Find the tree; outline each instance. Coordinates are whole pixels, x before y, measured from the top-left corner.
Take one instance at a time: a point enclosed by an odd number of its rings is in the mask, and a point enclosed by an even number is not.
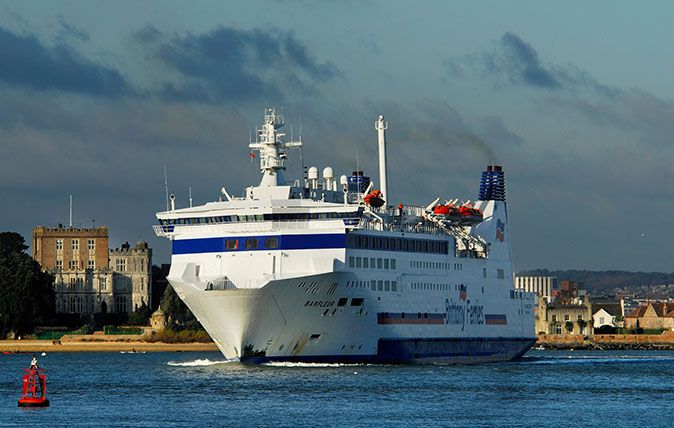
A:
[[[579,327],[579,331],[582,333],[584,332],[584,330],[588,324],[588,322],[582,319],[579,319],[577,322],[577,323]]]
[[[161,308],[165,313],[169,322],[169,327],[177,330],[186,329],[201,329],[201,325],[186,305],[181,300],[171,285],[166,287],[166,288],[162,297],[161,304]]]
[[[0,337],[4,339],[10,331],[17,335],[32,333],[36,325],[44,322],[54,314],[54,305],[53,276],[42,271],[38,263],[23,251],[27,249],[24,239],[20,234],[13,232],[1,232],[0,237]]]
[[[150,309],[144,301],[141,306],[137,307],[135,311],[129,314],[128,319],[128,323],[132,325],[149,325],[149,318],[151,317],[152,313]]]
[[[568,320],[565,324],[565,328],[567,332],[567,333],[571,333],[573,330],[573,322],[569,321]]]

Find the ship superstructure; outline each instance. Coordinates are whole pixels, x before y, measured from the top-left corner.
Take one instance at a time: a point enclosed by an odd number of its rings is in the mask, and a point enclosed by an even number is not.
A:
[[[505,179],[501,166],[490,165],[482,174],[479,200],[474,202],[435,198],[428,206],[390,205],[386,174],[386,121],[380,115],[375,123],[379,143],[380,189],[361,170],[335,178],[332,168],[326,166],[320,179],[317,167],[308,168],[305,179],[287,183],[284,162],[291,148],[302,146],[302,141],[285,141],[283,116],[268,108],[255,141],[248,146],[259,155],[261,184],[246,188],[244,197],[233,197],[223,188],[221,201],[176,210],[173,196],[170,209],[157,214],[156,234],[171,239],[172,263],[168,280],[227,358],[245,361],[368,362],[398,363],[413,362],[471,362],[511,360],[523,354],[534,342],[533,295],[514,288],[505,197]]]

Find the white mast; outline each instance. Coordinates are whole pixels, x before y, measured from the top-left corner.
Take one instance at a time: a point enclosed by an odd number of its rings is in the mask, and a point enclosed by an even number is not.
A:
[[[73,194],[69,195],[69,227],[72,228],[72,195]]]
[[[391,201],[387,190],[387,180],[386,157],[386,136],[387,122],[385,122],[383,115],[379,115],[378,119],[375,123],[375,129],[377,130],[378,138],[379,167],[380,180],[380,189],[383,194],[384,201]]]
[[[302,141],[294,141],[284,142],[285,133],[277,131],[284,126],[284,120],[283,115],[277,114],[273,108],[269,108],[265,110],[264,121],[263,127],[257,130],[257,135],[256,142],[248,144],[250,148],[259,152],[260,160],[260,171],[263,175],[262,179],[260,183],[260,187],[272,187],[286,184],[283,174],[285,168],[283,164],[286,158],[285,149],[291,147],[302,147]]]

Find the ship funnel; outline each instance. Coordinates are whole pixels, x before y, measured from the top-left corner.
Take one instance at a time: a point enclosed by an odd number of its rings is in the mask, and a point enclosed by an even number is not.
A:
[[[481,179],[478,199],[484,201],[505,201],[506,194],[505,189],[505,178],[502,166],[498,165],[488,165],[486,171],[483,171]]]
[[[378,138],[379,166],[380,181],[379,183],[380,189],[383,194],[384,199],[387,201],[391,200],[387,187],[387,179],[386,156],[386,136],[387,122],[385,122],[383,115],[380,115],[375,123],[375,129],[377,130]]]

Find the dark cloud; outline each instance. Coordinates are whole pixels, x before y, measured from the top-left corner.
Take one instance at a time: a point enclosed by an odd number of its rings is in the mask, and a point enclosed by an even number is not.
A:
[[[259,29],[243,30],[222,26],[205,33],[164,34],[153,26],[148,25],[134,34],[134,40],[145,48],[150,58],[178,75],[180,79],[163,81],[160,89],[163,96],[170,99],[205,102],[218,102],[271,99],[279,101],[290,91],[311,92],[313,84],[333,80],[341,76],[336,66],[329,62],[320,62],[311,55],[307,47],[297,39],[293,32],[276,29],[265,31]]]
[[[508,32],[503,35],[498,43],[493,49],[471,54],[458,58],[451,58],[444,61],[445,70],[451,77],[462,78],[473,76],[495,78],[500,83],[523,86],[555,92],[563,91],[576,92],[588,89],[599,95],[607,97],[615,97],[622,92],[618,89],[601,84],[584,70],[570,64],[546,64],[541,61],[538,53],[533,46],[514,33]]]
[[[527,43],[514,33],[509,32],[503,35],[501,39],[501,44],[505,52],[503,60],[500,64],[501,69],[496,71],[505,72],[514,83],[520,83],[550,89],[556,89],[562,86],[560,82],[554,77],[554,73],[542,66],[539,60],[537,52]]]
[[[33,35],[20,35],[0,27],[0,82],[40,91],[50,90],[99,96],[115,97],[129,92],[129,86],[125,79],[117,70],[95,62],[85,57],[66,44],[60,43],[53,46],[46,46]]]

